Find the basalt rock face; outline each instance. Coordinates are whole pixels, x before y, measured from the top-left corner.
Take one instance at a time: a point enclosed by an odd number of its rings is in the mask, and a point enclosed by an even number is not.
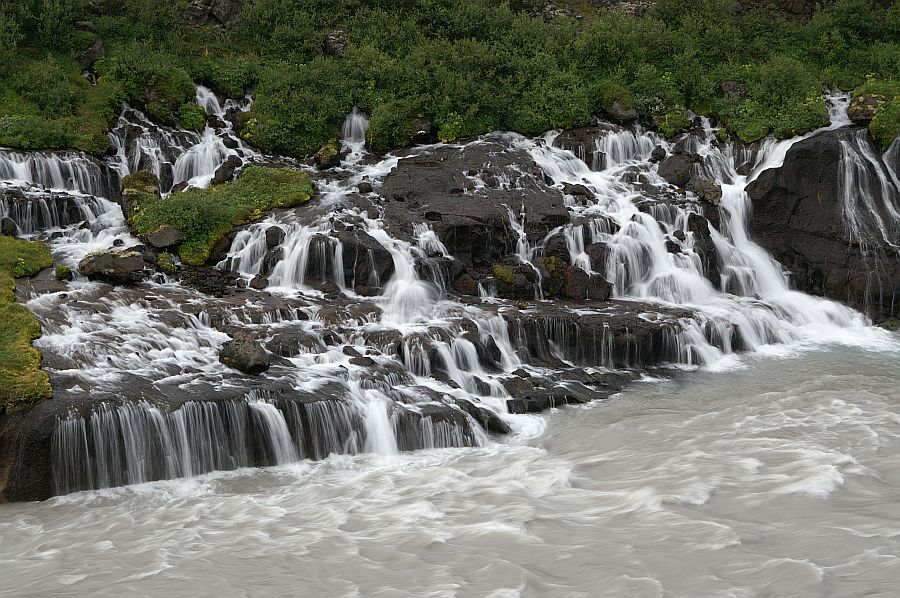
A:
[[[891,205],[895,210],[900,192],[888,173],[893,166],[885,163],[879,155],[865,129],[850,127],[819,134],[796,144],[788,151],[783,166],[762,172],[747,188],[752,204],[753,216],[751,230],[754,238],[790,271],[795,287],[808,293],[826,296],[866,311],[876,320],[893,315],[900,293],[900,255],[887,244],[896,241],[900,226],[891,214]]]
[[[526,152],[511,150],[501,144],[488,141],[462,150],[450,147],[439,148],[430,154],[416,156],[402,160],[386,179],[381,191],[385,201],[384,219],[390,231],[407,236],[415,224],[427,222],[453,257],[467,265],[479,265],[496,262],[515,251],[518,238],[510,223],[510,211],[519,216],[524,208],[523,229],[530,242],[537,242],[555,228],[570,221],[562,193],[533,175],[537,168]]]

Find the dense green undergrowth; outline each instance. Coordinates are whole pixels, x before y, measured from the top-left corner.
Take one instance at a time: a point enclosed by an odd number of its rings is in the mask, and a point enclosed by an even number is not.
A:
[[[185,236],[178,248],[179,257],[188,265],[202,265],[209,259],[211,250],[236,227],[260,219],[264,211],[273,208],[290,208],[309,201],[314,192],[314,186],[308,174],[287,168],[269,168],[253,166],[246,169],[236,181],[203,189],[192,189],[174,194],[166,199],[160,199],[151,185],[147,190],[146,180],[126,179],[126,194],[132,206],[129,220],[139,235],[144,236],[166,226],[180,230]],[[137,177],[148,177],[143,172]]]
[[[32,341],[41,335],[40,325],[35,316],[24,306],[15,302],[15,287],[14,278],[34,275],[39,271],[52,265],[52,257],[47,244],[14,239],[10,237],[0,236],[0,412],[12,412],[51,396],[52,392],[47,374],[40,369],[41,354],[31,345]]]
[[[258,0],[244,3],[240,16],[226,28],[213,23],[195,29],[181,18],[187,0],[28,0],[20,3],[0,2],[0,59],[12,75],[0,79],[0,144],[28,147],[76,147],[97,153],[105,148],[105,130],[123,100],[140,107],[160,122],[196,128],[203,125],[193,103],[193,83],[201,82],[232,98],[253,89],[255,103],[242,135],[265,150],[296,156],[309,156],[336,134],[345,115],[356,104],[371,115],[370,144],[377,150],[403,145],[426,118],[442,140],[502,129],[535,135],[548,129],[583,125],[615,102],[625,109],[633,108],[668,135],[688,125],[688,110],[719,117],[728,130],[747,142],[771,133],[783,137],[810,130],[828,122],[821,92],[827,89],[850,90],[864,84],[867,76],[890,84],[900,78],[900,2],[886,8],[874,0],[823,0],[809,23],[799,23],[762,9],[738,11],[731,0],[659,0],[651,12],[639,18],[613,11],[597,12],[584,2],[584,20],[561,18],[546,22],[526,11],[541,4],[535,1],[459,0]],[[107,52],[94,66],[100,82],[95,87],[79,76],[82,53],[99,35]],[[891,102],[871,127],[882,136],[893,132],[899,108]],[[324,53],[326,35],[342,28],[346,43],[340,57]],[[95,23],[96,33],[75,29],[78,18]]]

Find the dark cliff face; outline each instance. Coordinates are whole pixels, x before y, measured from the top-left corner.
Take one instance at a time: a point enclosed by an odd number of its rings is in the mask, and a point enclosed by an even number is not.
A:
[[[850,127],[822,133],[797,143],[788,152],[782,167],[764,171],[746,189],[752,201],[753,215],[751,229],[754,238],[790,271],[799,290],[835,299],[865,311],[877,321],[897,315],[895,308],[900,292],[900,258],[896,249],[890,247],[884,236],[896,238],[899,224],[888,207],[897,196],[896,182],[883,180],[888,168],[881,159],[864,129]]]

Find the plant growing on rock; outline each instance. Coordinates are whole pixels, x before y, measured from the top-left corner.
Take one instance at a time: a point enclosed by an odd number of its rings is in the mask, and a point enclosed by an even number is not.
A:
[[[314,192],[314,186],[308,174],[287,168],[270,168],[251,166],[244,171],[236,181],[203,189],[191,189],[162,200],[157,195],[143,194],[141,203],[132,211],[130,222],[140,236],[144,236],[166,226],[179,230],[185,235],[177,250],[182,261],[189,265],[202,265],[209,259],[212,249],[236,227],[260,219],[265,209],[297,207],[309,200]]]
[[[24,306],[15,302],[15,277],[31,276],[52,265],[52,257],[46,244],[21,240],[0,236],[0,411],[10,413],[52,396],[48,375],[40,369],[41,355],[30,343],[41,336],[40,325],[34,315]]]

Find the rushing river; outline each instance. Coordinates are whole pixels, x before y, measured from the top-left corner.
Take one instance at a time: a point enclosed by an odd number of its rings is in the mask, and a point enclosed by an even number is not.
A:
[[[738,369],[725,372],[691,372],[666,381],[646,379],[610,400],[533,417],[531,437],[521,434],[486,448],[427,451],[388,457],[362,455],[260,470],[244,470],[61,497],[42,503],[0,505],[0,593],[17,596],[373,596],[614,597],[897,596],[900,574],[900,342],[875,335],[865,349],[844,347],[791,355],[744,356]]]

